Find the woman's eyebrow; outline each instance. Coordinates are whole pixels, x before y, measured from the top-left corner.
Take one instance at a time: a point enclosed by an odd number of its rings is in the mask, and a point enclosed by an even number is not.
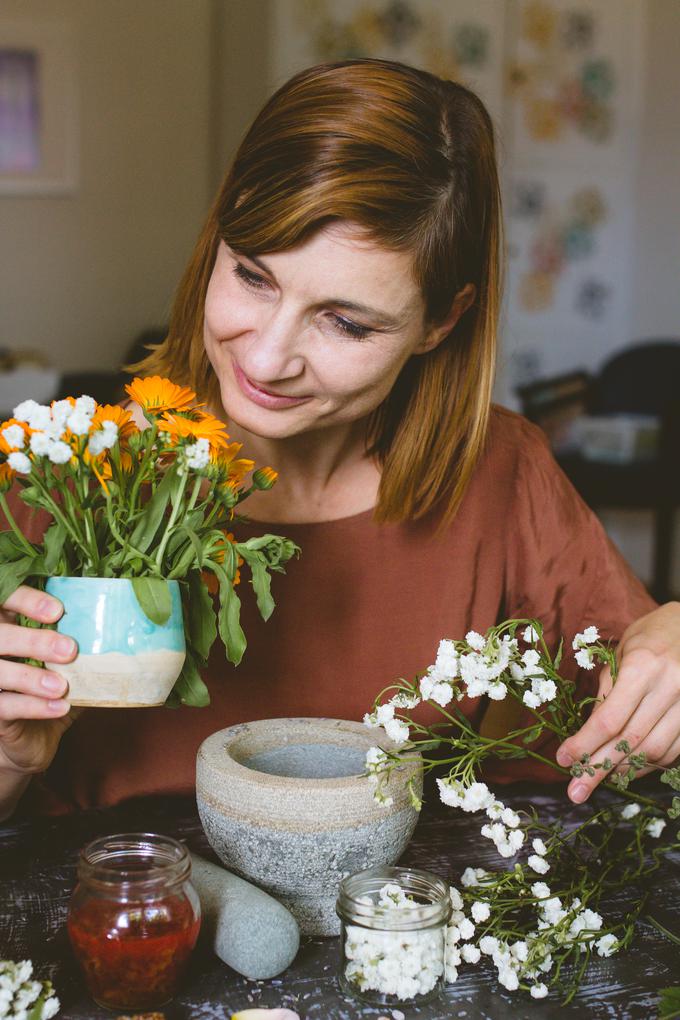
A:
[[[328,297],[317,303],[319,307],[331,305],[362,315],[367,316],[376,321],[385,329],[397,329],[403,327],[409,318],[410,309],[406,309],[403,318],[397,318],[387,313],[369,306],[342,298]],[[275,276],[264,260],[257,256],[244,251],[238,252],[233,248],[234,253],[247,258],[270,277],[275,280]]]

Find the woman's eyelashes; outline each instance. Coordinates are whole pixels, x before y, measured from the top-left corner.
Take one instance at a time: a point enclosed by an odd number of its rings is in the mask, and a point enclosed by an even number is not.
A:
[[[374,331],[370,328],[363,326],[334,313],[327,313],[334,328],[347,337],[357,340],[364,340]],[[260,275],[251,271],[240,262],[234,262],[233,271],[237,278],[250,288],[258,290],[263,290],[270,286],[268,281]]]

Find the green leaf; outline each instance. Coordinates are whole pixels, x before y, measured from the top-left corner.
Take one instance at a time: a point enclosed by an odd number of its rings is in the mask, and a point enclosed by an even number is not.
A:
[[[564,640],[565,639],[561,638],[560,642],[554,661],[553,665],[555,670],[558,670],[562,659],[564,647]]]
[[[178,702],[190,707],[205,707],[210,704],[210,697],[209,692],[200,674],[195,660],[190,648],[187,648],[187,653],[182,671],[171,692],[171,697],[166,703],[171,707],[176,706]]]
[[[258,608],[263,620],[269,619],[275,607],[275,602],[271,594],[271,577],[269,573],[265,562],[259,556],[250,560],[249,563],[252,575],[252,582],[256,597]]]
[[[150,620],[158,625],[164,625],[168,620],[172,610],[172,599],[168,582],[164,578],[148,577],[130,579],[138,601],[145,614]]]
[[[532,743],[539,738],[543,730],[542,723],[535,726],[523,737],[522,742],[525,746]]]
[[[21,559],[26,556],[26,550],[15,533],[9,529],[0,533],[0,563],[7,563],[14,562]]]
[[[185,602],[187,613],[188,630],[189,641],[197,653],[203,660],[207,660],[210,649],[217,635],[217,628],[213,603],[212,599],[199,571],[193,571],[189,574],[188,583],[188,597]]]
[[[224,643],[228,659],[235,665],[239,664],[243,656],[247,644],[245,635],[240,624],[240,615],[241,605],[240,600],[235,591],[231,580],[221,565],[214,564],[213,568],[220,581],[220,606],[218,614],[218,627],[220,636]]]
[[[134,530],[130,539],[130,544],[134,549],[143,553],[147,552],[162,521],[177,478],[176,470],[171,468],[166,471],[155,493],[145,506],[140,520]]]
[[[0,605],[5,603],[7,600],[29,575],[33,573],[33,569],[35,558],[26,556],[22,560],[5,564],[0,572]]]
[[[680,1015],[680,985],[659,990],[661,998],[659,1006],[659,1020],[672,1020]]]

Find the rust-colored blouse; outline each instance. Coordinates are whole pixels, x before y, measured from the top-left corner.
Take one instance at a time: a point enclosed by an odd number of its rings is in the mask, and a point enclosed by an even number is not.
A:
[[[398,676],[411,677],[432,663],[441,637],[462,638],[470,628],[482,631],[504,618],[532,616],[543,621],[549,643],[555,645],[563,634],[569,650],[573,634],[594,623],[605,637],[618,638],[629,623],[656,606],[555,463],[540,430],[502,407],[493,409],[487,446],[453,524],[438,532],[434,518],[406,524],[375,525],[370,511],[336,521],[294,525],[252,525],[243,537],[269,530],[286,534],[301,546],[302,557],[290,563],[286,575],[275,575],[272,589],[278,605],[267,624],[259,618],[248,583],[242,583],[243,623],[249,645],[239,668],[227,663],[220,640],[215,643],[205,677],[213,701],[207,709],[86,710],[65,735],[52,768],[32,784],[23,809],[54,812],[114,803],[134,794],[193,792],[196,750],[203,739],[215,730],[241,721],[280,716],[320,716],[361,719],[380,690]],[[493,771],[494,780],[531,776],[548,779],[532,762],[518,762]],[[466,699],[459,706],[478,721],[487,705]],[[574,659],[566,653],[563,674],[577,677]],[[495,726],[507,703],[494,703]]]

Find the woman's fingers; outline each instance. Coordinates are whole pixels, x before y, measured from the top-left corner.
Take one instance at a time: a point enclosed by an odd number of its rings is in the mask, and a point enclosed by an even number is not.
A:
[[[44,698],[50,698],[54,699],[64,697],[67,692],[67,682],[63,677],[56,673],[31,665],[9,661],[3,661],[0,673],[0,691],[5,692],[12,692]]]
[[[3,724],[7,723],[11,724],[19,720],[40,719],[52,719],[66,715],[71,707],[66,699],[49,699],[3,690],[0,694],[0,738],[3,734]]]
[[[11,613],[20,613],[38,622],[49,623],[55,622],[63,615],[63,605],[59,600],[45,592],[38,590],[26,585],[20,585],[12,594],[1,607],[3,611]]]
[[[25,657],[52,662],[69,662],[78,654],[75,641],[68,636],[49,629],[23,627],[10,623],[0,622],[0,656]],[[0,663],[0,688],[4,688],[3,677],[3,667]]]
[[[641,649],[624,656],[619,674],[613,688],[608,671],[603,671],[600,683],[600,697],[605,698],[594,709],[589,718],[579,730],[562,744],[558,750],[556,757],[559,764],[566,767],[580,760],[584,754],[592,755],[605,744],[615,744],[622,740],[627,740],[633,748],[647,733],[637,733],[640,727],[629,722],[645,697],[652,690],[658,693],[660,713],[666,711],[679,697],[674,683],[664,683],[664,665],[660,657]]]
[[[660,707],[666,703],[656,695],[648,695],[630,720],[627,729],[628,736],[624,736],[600,746],[591,757],[591,763],[600,763],[608,759],[612,762],[614,771],[626,772],[628,765],[620,765],[629,757],[628,752],[617,751],[615,746],[625,739],[634,755],[645,754],[649,763],[666,767],[672,764],[680,752],[680,703],[667,710]],[[577,804],[587,799],[599,783],[608,777],[610,771],[596,768],[594,777],[585,774],[572,780],[568,788],[568,795]],[[650,769],[636,771],[636,776],[645,775]]]

